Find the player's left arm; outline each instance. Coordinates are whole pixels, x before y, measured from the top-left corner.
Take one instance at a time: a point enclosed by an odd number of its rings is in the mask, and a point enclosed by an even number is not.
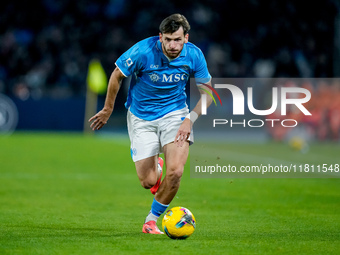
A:
[[[186,117],[179,128],[179,129],[176,135],[174,143],[177,144],[178,147],[182,147],[189,137],[193,126],[193,124],[198,117],[203,113],[201,112],[202,106],[202,95],[197,103],[193,110],[192,110],[189,115],[191,116]],[[204,87],[204,90],[199,89],[200,93],[203,94],[207,94],[206,98],[207,104],[207,108],[211,105],[212,101],[212,97],[208,96],[208,91],[209,93],[213,92],[206,86],[202,85],[196,85],[199,87]],[[211,82],[208,82],[207,85],[211,86]]]

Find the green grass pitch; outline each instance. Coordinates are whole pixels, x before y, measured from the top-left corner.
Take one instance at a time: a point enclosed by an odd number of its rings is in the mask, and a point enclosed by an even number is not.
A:
[[[340,179],[260,179],[198,179],[190,178],[189,165],[186,166],[180,189],[170,206],[183,206],[189,208],[197,218],[197,228],[193,235],[186,240],[172,240],[165,235],[146,235],[141,232],[144,219],[149,210],[153,197],[150,192],[140,186],[129,151],[129,140],[125,137],[84,136],[79,134],[16,133],[10,136],[0,136],[0,254],[196,254],[340,254]],[[245,151],[249,154],[253,151],[259,156],[274,158],[278,155],[286,159],[297,157],[295,152],[288,150],[286,144],[270,143],[257,145],[238,145],[233,148],[233,153]],[[330,155],[338,155],[340,161],[339,144],[315,144],[310,147],[310,155],[317,150],[319,159],[329,160]]]

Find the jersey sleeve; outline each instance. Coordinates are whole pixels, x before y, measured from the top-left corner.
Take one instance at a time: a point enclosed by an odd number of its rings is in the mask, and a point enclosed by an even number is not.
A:
[[[196,82],[197,85],[207,83],[211,80],[211,76],[208,70],[206,61],[202,51],[198,50],[196,55],[194,68],[194,75]]]
[[[116,65],[120,70],[123,74],[123,75],[127,77],[138,71],[141,67],[141,56],[139,46],[140,45],[136,44],[133,46],[119,57],[115,63]]]

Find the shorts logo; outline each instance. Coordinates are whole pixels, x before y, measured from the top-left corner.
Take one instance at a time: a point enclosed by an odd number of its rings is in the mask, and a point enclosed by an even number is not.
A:
[[[125,61],[127,66],[130,67],[133,63],[134,62],[130,59],[132,58],[129,58]]]
[[[160,78],[158,74],[154,73],[150,74],[149,75],[149,76],[152,82],[157,82]]]
[[[131,157],[138,155],[137,154],[137,150],[138,149],[134,148],[129,149],[131,150]]]

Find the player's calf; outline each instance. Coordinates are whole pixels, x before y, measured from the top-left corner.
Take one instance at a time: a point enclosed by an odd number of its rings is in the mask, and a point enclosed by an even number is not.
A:
[[[157,161],[158,157],[151,157],[135,162],[135,164],[137,173],[140,183],[143,188],[148,189],[152,188],[157,182],[159,177],[159,173],[157,169]]]

